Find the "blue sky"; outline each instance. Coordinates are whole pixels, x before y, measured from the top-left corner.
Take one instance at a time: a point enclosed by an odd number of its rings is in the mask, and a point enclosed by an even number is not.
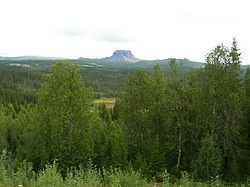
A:
[[[94,58],[99,58],[110,56],[117,49],[130,49],[138,58],[145,59],[161,59],[173,57],[178,58],[186,58],[198,61],[204,61],[205,55],[209,52],[218,44],[224,43],[227,46],[231,46],[232,38],[236,36],[242,55],[242,60],[244,64],[250,64],[250,42],[248,18],[250,17],[248,0],[170,0],[128,0],[124,1],[116,0],[15,0],[0,0],[0,56],[20,56],[24,55],[57,56],[69,58],[87,57]]]

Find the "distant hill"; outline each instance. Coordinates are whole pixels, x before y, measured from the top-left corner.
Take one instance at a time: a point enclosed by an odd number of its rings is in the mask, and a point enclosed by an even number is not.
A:
[[[172,58],[165,59],[161,60],[142,60],[134,56],[130,50],[116,50],[113,54],[112,56],[104,58],[98,59],[94,59],[82,58],[82,57],[76,60],[80,66],[89,67],[99,67],[120,68],[151,68],[156,64],[158,64],[164,68],[169,68],[169,62],[170,62]],[[177,59],[177,66],[179,67],[196,68],[200,68],[204,67],[204,63],[192,61],[185,58],[183,59]]]
[[[30,56],[8,57],[0,57],[0,66],[18,66],[30,68],[42,69],[46,69],[59,60],[68,60],[78,64],[80,67],[87,68],[124,68],[135,69],[142,68],[151,69],[155,64],[159,64],[163,69],[169,69],[169,63],[172,58],[165,59],[161,60],[142,60],[134,56],[130,50],[116,50],[112,56],[104,58],[99,59],[95,59],[85,58],[82,57],[78,59],[66,59],[58,57],[50,57]],[[190,69],[196,68],[200,68],[204,67],[204,63],[192,61],[188,59],[184,58],[185,59],[176,59],[177,65],[178,68],[183,69],[183,71]]]
[[[99,67],[118,68],[130,68],[135,69],[142,68],[151,69],[154,65],[159,64],[162,68],[166,68],[168,69],[170,65],[169,64],[172,58],[160,60],[141,60],[133,63],[125,61],[117,60],[97,59],[93,59],[79,58],[79,59],[75,61],[80,65],[78,66],[91,67]],[[190,69],[195,68],[200,68],[204,67],[204,63],[199,62],[191,61],[187,59],[176,59],[177,65],[178,67],[183,68],[181,67],[186,67]]]
[[[137,63],[136,66],[143,68],[144,67],[148,68],[152,67],[156,64],[158,64],[164,68],[166,68],[170,67],[170,61],[174,58],[167,58],[169,59],[157,60],[142,60]],[[176,59],[177,67],[185,67],[196,68],[200,68],[204,67],[204,63],[200,62],[191,61],[185,58],[183,59]]]
[[[66,58],[56,57],[50,57],[34,56],[26,56],[10,57],[4,57],[0,56],[0,60],[8,60],[13,61],[17,61],[21,60],[19,61],[26,60],[61,60]]]

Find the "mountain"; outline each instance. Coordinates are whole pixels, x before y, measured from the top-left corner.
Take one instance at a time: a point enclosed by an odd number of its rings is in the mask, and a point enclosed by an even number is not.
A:
[[[133,55],[130,50],[116,50],[112,56],[104,58],[97,59],[97,58],[93,59],[81,57],[77,59],[66,59],[58,57],[52,57],[30,56],[8,57],[0,57],[0,66],[17,66],[33,68],[37,68],[46,69],[59,60],[68,60],[78,64],[80,67],[87,68],[121,68],[137,69],[141,68],[152,69],[155,64],[159,64],[162,68],[167,69],[171,69],[169,64],[172,58],[165,59],[159,60],[141,60]],[[176,59],[177,67],[180,69],[187,69],[200,68],[204,67],[204,63],[192,61],[185,58],[183,59]]]
[[[111,61],[117,61],[132,62],[136,62],[140,61],[140,59],[136,57],[132,54],[131,50],[116,50],[111,57],[107,57],[102,59],[102,60]]]
[[[165,69],[169,69],[170,67],[170,62],[173,58],[164,59],[160,60],[142,60],[134,56],[130,50],[116,50],[111,57],[109,57],[98,59],[92,59],[80,57],[80,58],[76,60],[79,66],[88,67],[98,67],[119,68],[129,68],[136,69],[141,68],[152,69],[154,65],[158,64]],[[192,61],[186,58],[182,59],[176,59],[177,67],[183,69],[203,68],[205,64],[201,62],[198,62]]]

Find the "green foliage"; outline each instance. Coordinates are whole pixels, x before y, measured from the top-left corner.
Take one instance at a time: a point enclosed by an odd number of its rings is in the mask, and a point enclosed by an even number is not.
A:
[[[244,129],[247,133],[246,138],[247,149],[245,149],[246,154],[247,156],[245,160],[247,161],[244,164],[246,169],[245,173],[247,173],[247,168],[248,168],[250,168],[250,160],[247,159],[250,158],[250,70],[248,67],[244,82],[245,91],[246,95],[245,104],[245,108],[246,114],[245,112],[246,120],[246,124]],[[250,170],[248,169],[248,173],[250,174]]]
[[[98,122],[100,123],[94,127],[95,129],[94,133],[95,135],[95,148],[96,156],[94,160],[97,165],[101,168],[103,167],[107,167],[111,166],[119,168],[125,168],[127,164],[127,141],[125,135],[125,130],[123,126],[119,123],[115,121],[111,121],[111,115],[109,109],[107,109],[105,105],[100,105],[99,110],[99,114],[102,119],[103,119],[105,123]]]
[[[149,186],[149,185],[145,179],[143,179],[140,173],[130,169],[123,171],[119,169],[116,169],[112,168],[109,170],[104,170],[103,173],[104,179],[103,177],[104,184],[110,184],[110,186]]]
[[[223,187],[224,185],[219,177],[220,176],[214,176],[216,177],[212,177],[211,185],[214,186]]]
[[[36,103],[36,96],[35,94],[41,83],[41,76],[42,72],[35,71],[32,71],[28,69],[20,67],[19,68],[11,67],[0,67],[0,101],[5,105],[10,104],[14,105],[17,110],[21,104],[28,104],[26,103],[32,104]]]
[[[163,174],[162,186],[166,187],[170,186],[170,175],[168,171],[166,169]]]
[[[185,186],[191,186],[193,181],[192,180],[189,174],[185,171],[181,172],[181,174],[180,183],[184,185]]]
[[[163,136],[164,128],[162,122],[164,119],[164,75],[159,66],[155,66],[154,72],[152,76],[147,75],[146,71],[138,71],[135,75],[130,77],[127,84],[122,102],[122,112],[121,117],[124,123],[127,128],[127,134],[129,146],[129,157],[134,163],[136,169],[142,169],[142,173],[147,175],[156,174],[156,172],[165,166],[166,162],[166,158],[164,154],[164,150],[160,146],[160,141],[162,134]]]
[[[1,170],[0,175],[1,181],[5,181],[9,179],[7,178],[11,178],[14,174],[13,164],[11,156],[9,152],[6,151],[8,150],[3,150],[2,155],[1,153],[0,164],[0,172]]]
[[[222,186],[233,182],[246,181],[249,176],[250,135],[249,114],[250,73],[248,68],[243,81],[241,78],[240,55],[235,39],[230,50],[222,45],[218,46],[207,55],[205,68],[199,70],[183,76],[179,60],[172,59],[170,63],[171,72],[164,72],[157,64],[151,71],[139,70],[129,76],[125,87],[119,98],[111,100],[115,105],[103,105],[95,106],[91,103],[92,93],[83,82],[80,74],[88,70],[83,68],[79,71],[77,65],[70,62],[63,61],[53,65],[46,75],[41,89],[36,96],[36,105],[31,104],[19,105],[24,99],[19,99],[16,104],[8,104],[6,97],[0,107],[0,151],[4,151],[0,161],[0,186],[105,186],[150,186],[157,185],[168,186],[172,185],[199,186]],[[30,79],[35,78],[32,73],[24,79],[10,75],[9,69],[2,77],[4,81],[0,85],[5,85],[5,78],[9,76],[16,78],[13,85],[22,88],[17,93],[23,89]],[[103,78],[108,71],[104,68],[105,73],[98,77],[98,80],[109,81],[118,70],[113,69],[107,79]],[[111,87],[111,90],[120,89],[122,82],[119,86]],[[36,85],[31,84],[30,89],[37,90]],[[25,75],[29,75],[28,71],[21,70]],[[119,75],[115,81],[119,82]],[[96,86],[102,83],[97,81]]]
[[[112,119],[111,118],[111,110],[108,109],[104,103],[100,104],[99,105],[98,110],[100,118],[102,118],[107,124],[111,123]]]
[[[3,106],[4,105],[0,105],[0,143],[1,141],[0,145],[0,149],[1,153],[7,146],[6,133],[6,117],[5,110]]]
[[[84,170],[81,166],[79,169],[72,169],[67,171],[64,179],[62,176],[55,161],[52,165],[47,164],[43,170],[39,171],[37,175],[33,172],[30,164],[25,162],[15,171],[13,163],[11,163],[11,158],[6,151],[5,151],[1,157],[0,164],[0,185],[7,186],[20,186],[18,185],[27,186],[84,186],[151,186],[155,185],[166,186],[178,186],[182,185],[187,186],[224,186],[220,179],[217,176],[208,183],[200,183],[194,182],[190,176],[187,172],[182,172],[181,179],[172,184],[170,181],[170,174],[165,170],[162,183],[148,181],[144,179],[140,173],[135,171],[130,168],[123,170],[114,168],[100,170],[95,167],[89,162],[87,167]],[[240,184],[233,184],[230,186],[237,186]]]
[[[222,160],[221,153],[219,148],[216,144],[212,138],[207,135],[206,137],[202,139],[201,144],[197,157],[194,164],[194,172],[197,178],[202,179],[208,180],[212,177],[215,177],[219,175],[221,171],[222,164]]]
[[[241,144],[243,136],[241,136],[244,119],[244,112],[242,100],[245,96],[241,84],[239,76],[239,57],[234,57],[236,54],[236,46],[232,47],[234,51],[231,52],[221,44],[215,48],[207,57],[207,64],[203,72],[201,72],[201,79],[198,79],[198,92],[196,100],[198,101],[196,105],[197,115],[201,117],[197,120],[197,124],[204,126],[204,132],[200,132],[203,134],[208,132],[213,140],[220,148],[220,153],[222,157],[222,162],[223,172],[228,178],[233,177],[237,177],[240,172],[240,164],[235,164],[240,162],[241,158],[239,154],[239,150],[242,146]]]
[[[40,171],[38,175],[37,181],[37,185],[42,187],[49,186],[58,186],[58,187],[63,185],[63,179],[61,175],[58,170],[57,164],[55,162],[51,165],[46,165],[44,170]]]
[[[178,175],[179,171],[184,170],[194,172],[199,179],[207,180],[211,177],[223,173],[225,178],[237,178],[245,172],[243,168],[246,158],[246,154],[240,154],[240,150],[244,150],[246,145],[242,142],[246,141],[243,129],[244,123],[244,103],[245,93],[239,76],[240,68],[240,54],[237,48],[237,44],[234,40],[231,51],[222,45],[216,47],[207,57],[207,63],[204,69],[185,77],[180,76],[176,67],[176,61],[173,59],[170,64],[172,68],[172,74],[167,80],[156,65],[153,75],[149,75],[144,71],[139,71],[129,79],[120,105],[122,109],[120,117],[127,128],[127,134],[129,146],[129,158],[137,169],[141,169],[143,174],[148,176],[157,175],[157,171],[161,173],[164,167],[170,168]]]
[[[15,175],[17,184],[19,185],[28,186],[32,184],[33,183],[34,183],[36,177],[36,173],[33,170],[32,164],[29,162],[23,161],[25,162],[22,162],[19,166]]]
[[[40,129],[40,133],[42,137],[42,146],[41,151],[45,150],[45,154],[42,163],[51,162],[56,159],[58,160],[58,167],[66,173],[66,168],[86,163],[89,158],[93,155],[93,142],[91,139],[90,112],[88,109],[88,103],[89,93],[87,89],[83,86],[81,78],[78,73],[77,66],[70,63],[63,62],[55,64],[52,68],[49,75],[45,78],[45,82],[38,96],[37,113],[38,111],[38,124]]]

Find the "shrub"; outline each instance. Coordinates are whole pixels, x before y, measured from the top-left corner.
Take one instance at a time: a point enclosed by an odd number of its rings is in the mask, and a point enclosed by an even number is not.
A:
[[[50,186],[56,187],[63,186],[63,179],[57,168],[57,166],[56,162],[52,162],[54,163],[51,165],[48,164],[46,165],[44,170],[40,171],[37,180],[37,186],[45,187]]]

